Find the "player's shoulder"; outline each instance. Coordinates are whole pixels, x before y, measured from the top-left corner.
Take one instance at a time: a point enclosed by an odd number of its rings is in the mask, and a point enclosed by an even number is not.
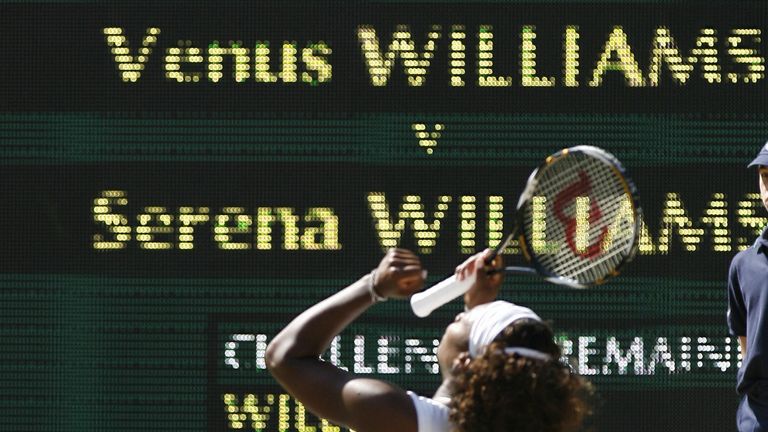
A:
[[[758,250],[758,246],[751,246],[747,248],[738,252],[732,259],[730,265],[732,269],[736,269],[748,264],[754,259],[757,254]]]
[[[449,418],[450,409],[445,404],[432,399],[421,396],[409,391],[408,394],[412,399],[417,415],[418,428],[419,432],[442,432],[452,429]]]

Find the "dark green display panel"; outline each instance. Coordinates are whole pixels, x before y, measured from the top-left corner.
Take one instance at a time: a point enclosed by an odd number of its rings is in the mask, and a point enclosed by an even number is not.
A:
[[[529,277],[508,277],[501,298],[527,305],[552,322],[566,360],[595,383],[599,397],[591,427],[598,431],[725,431],[735,429],[737,344],[726,328],[726,274],[732,255],[750,246],[768,219],[758,195],[757,175],[745,167],[768,138],[764,42],[768,9],[762,2],[582,1],[183,2],[1,1],[0,10],[0,222],[0,431],[335,431],[343,429],[310,415],[278,386],[263,367],[266,344],[294,315],[370,271],[390,244],[417,250],[434,284],[470,254],[494,243],[512,224],[517,197],[530,171],[547,155],[572,145],[596,145],[617,155],[637,184],[645,217],[638,256],[618,279],[588,290],[573,291]],[[406,302],[391,301],[374,307],[336,339],[325,358],[358,373],[384,379],[429,396],[440,384],[434,350],[444,328],[462,308],[457,300],[424,319],[415,318]],[[514,265],[524,261],[514,245],[505,258]]]

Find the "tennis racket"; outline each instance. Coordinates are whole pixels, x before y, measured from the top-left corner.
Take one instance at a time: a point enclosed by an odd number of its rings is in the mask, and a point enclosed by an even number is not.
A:
[[[521,250],[530,267],[508,267],[503,270],[509,273],[538,274],[550,282],[574,288],[584,288],[602,283],[618,274],[623,265],[632,260],[637,250],[642,219],[642,215],[636,188],[618,160],[608,152],[594,146],[576,146],[564,149],[550,156],[532,172],[518,201],[514,227],[505,240],[493,252],[485,263],[489,265],[496,255],[503,252],[514,238],[518,238]],[[476,278],[475,274],[460,281],[454,275],[411,297],[411,308],[418,317],[425,317],[437,308],[465,293],[474,283]]]

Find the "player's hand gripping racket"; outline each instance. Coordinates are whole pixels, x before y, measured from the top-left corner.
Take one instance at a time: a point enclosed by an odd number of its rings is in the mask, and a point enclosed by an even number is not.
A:
[[[516,236],[530,267],[507,267],[504,271],[514,273],[538,274],[553,283],[579,288],[600,284],[619,273],[619,269],[633,258],[637,249],[642,215],[635,186],[617,159],[606,151],[593,146],[577,146],[561,150],[545,159],[543,164],[532,172],[518,202],[514,229],[485,262],[489,265],[495,256],[505,250]],[[411,306],[416,316],[425,317],[437,308],[463,294],[475,283],[476,275],[472,275],[458,282],[454,275],[411,297]]]

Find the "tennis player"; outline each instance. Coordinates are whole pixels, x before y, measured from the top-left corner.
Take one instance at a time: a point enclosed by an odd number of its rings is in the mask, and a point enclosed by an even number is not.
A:
[[[730,333],[738,338],[743,363],[737,373],[737,392],[741,397],[737,412],[737,427],[740,432],[753,432],[768,431],[768,329],[766,325],[768,310],[768,226],[757,239],[752,247],[738,253],[732,260],[729,271],[727,321]],[[760,196],[764,205],[768,210],[768,142],[748,167],[757,167]]]
[[[406,298],[422,288],[425,277],[419,258],[407,249],[392,249],[383,258],[376,269],[344,289],[308,309],[293,320],[272,340],[267,349],[267,364],[272,374],[285,389],[316,415],[360,432],[381,431],[414,432],[483,431],[556,432],[576,430],[590,411],[586,399],[591,389],[589,383],[560,362],[560,349],[554,341],[551,329],[530,309],[503,301],[495,301],[503,278],[503,272],[490,272],[483,262],[490,250],[475,255],[456,268],[457,278],[462,279],[473,273],[477,273],[477,281],[464,296],[467,312],[459,314],[446,329],[438,349],[438,359],[443,379],[442,384],[432,398],[420,396],[385,381],[355,375],[319,359],[334,337],[375,303],[392,298]],[[501,268],[501,257],[496,257],[491,266]]]

